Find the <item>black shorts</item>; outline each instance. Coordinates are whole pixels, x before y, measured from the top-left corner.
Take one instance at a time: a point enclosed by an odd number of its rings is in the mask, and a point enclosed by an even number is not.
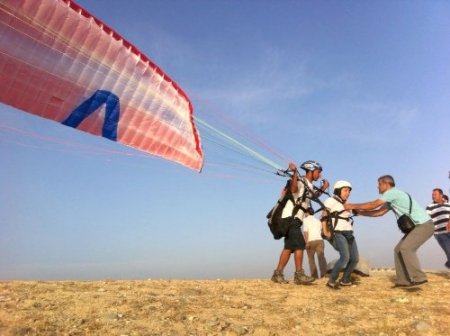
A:
[[[284,240],[284,249],[291,250],[291,251],[300,250],[304,250],[306,245],[305,242],[302,230],[301,231],[302,222],[300,219],[296,218],[295,217],[292,221],[291,225],[290,225],[288,233]]]

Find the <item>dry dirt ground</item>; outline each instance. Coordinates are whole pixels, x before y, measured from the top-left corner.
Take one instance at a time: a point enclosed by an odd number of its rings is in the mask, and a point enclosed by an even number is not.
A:
[[[275,284],[268,280],[205,280],[73,281],[0,281],[0,335],[116,335],[120,336],[147,335],[374,335],[378,336],[391,335],[405,336],[416,335],[450,335],[450,281],[447,273],[428,273],[429,283],[417,289],[392,289],[394,273],[387,271],[371,271],[371,277],[359,277],[359,284],[335,290],[326,288],[324,278],[309,286],[299,286],[291,283],[284,285]]]

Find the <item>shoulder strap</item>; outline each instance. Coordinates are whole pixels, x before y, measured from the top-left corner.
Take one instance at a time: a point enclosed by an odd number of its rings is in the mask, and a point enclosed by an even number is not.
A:
[[[298,199],[296,200],[298,209],[296,211],[297,213],[300,208],[304,211],[308,209],[304,209],[301,204],[306,200],[308,192],[312,196],[309,198],[320,206],[318,210],[315,211],[318,212],[321,210],[327,210],[327,209],[320,199],[315,194],[308,185],[305,181],[303,176],[302,175],[299,179],[302,183],[304,187],[304,190],[300,203]]]
[[[407,194],[409,198],[410,203],[409,210],[409,215],[411,215],[412,209],[412,201],[411,197],[409,193],[407,193]]]
[[[335,195],[333,195],[332,198],[333,198],[337,201],[342,204],[344,204],[344,200],[343,202],[342,200],[339,196]]]
[[[405,192],[408,196],[409,200],[409,215],[411,215],[412,209],[412,199],[409,193]],[[394,213],[397,219],[400,217],[400,214],[398,213],[397,212],[393,206],[390,206],[390,208]]]
[[[302,196],[302,202],[306,201],[308,191],[311,196],[310,198],[311,200],[316,202],[317,203],[323,208],[325,207],[318,197],[316,196],[315,195],[314,191],[312,190],[311,189],[305,181],[303,176],[298,179],[303,183],[304,187],[304,192]]]

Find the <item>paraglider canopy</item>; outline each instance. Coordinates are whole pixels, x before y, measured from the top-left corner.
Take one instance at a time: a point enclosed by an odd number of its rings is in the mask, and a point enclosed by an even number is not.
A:
[[[54,0],[27,1],[5,0],[0,3],[0,101],[19,109],[95,135],[99,135],[109,139],[176,162],[199,171],[203,164],[203,155],[200,138],[194,123],[192,103],[178,85],[147,57],[108,26],[72,1]]]

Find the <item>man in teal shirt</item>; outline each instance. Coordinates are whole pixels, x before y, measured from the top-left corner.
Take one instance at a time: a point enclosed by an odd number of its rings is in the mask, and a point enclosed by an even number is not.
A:
[[[372,217],[377,217],[386,214],[389,210],[393,210],[399,218],[403,214],[408,215],[416,225],[414,229],[403,237],[396,246],[394,250],[394,255],[396,274],[396,282],[395,287],[413,287],[421,285],[427,282],[426,274],[422,271],[416,251],[422,245],[434,234],[434,225],[430,217],[424,209],[413,199],[408,196],[408,194],[395,188],[395,182],[392,176],[388,175],[384,175],[378,179],[378,188],[381,198],[370,202],[355,204],[345,204],[345,210],[354,210],[357,214]]]

